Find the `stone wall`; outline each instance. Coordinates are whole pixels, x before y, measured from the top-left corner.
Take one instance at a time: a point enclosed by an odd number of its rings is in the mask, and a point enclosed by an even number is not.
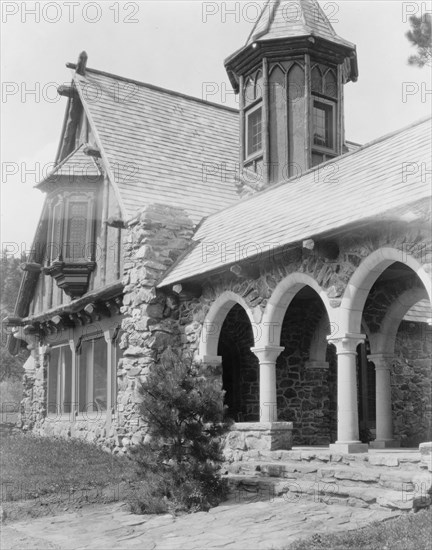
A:
[[[145,437],[145,428],[139,412],[141,400],[139,389],[153,365],[159,360],[162,352],[169,346],[176,348],[181,346],[181,337],[178,325],[179,300],[174,296],[158,290],[156,286],[161,277],[185,249],[189,246],[193,230],[192,223],[182,210],[161,205],[147,206],[134,221],[129,224],[129,230],[125,242],[123,314],[124,318],[122,326],[124,332],[121,344],[123,355],[118,371],[118,385],[117,406],[118,410],[117,427],[118,447],[123,448],[142,441]]]
[[[223,379],[223,386],[226,391],[225,402],[228,407],[228,415],[237,422],[251,422],[259,420],[259,363],[258,359],[251,350],[254,344],[254,338],[251,324],[244,309],[239,305],[235,305],[228,314],[224,322],[220,333],[218,355],[222,357]]]
[[[124,294],[122,312],[123,316],[121,345],[123,356],[118,365],[117,378],[118,389],[116,414],[111,417],[90,422],[42,422],[46,415],[46,356],[41,347],[34,357],[34,365],[26,372],[23,422],[31,428],[46,433],[63,432],[103,444],[119,453],[145,438],[145,429],[140,418],[140,385],[168,345],[198,354],[202,325],[213,303],[223,292],[230,290],[244,300],[257,322],[252,328],[241,306],[227,319],[222,331],[220,353],[224,356],[231,344],[235,344],[239,366],[239,390],[244,399],[239,411],[242,421],[258,419],[258,361],[249,348],[261,344],[259,320],[276,286],[291,273],[303,273],[312,277],[328,295],[331,308],[338,308],[347,283],[363,258],[382,246],[398,247],[402,254],[407,253],[425,261],[423,241],[415,231],[387,226],[373,232],[370,228],[344,236],[330,246],[326,242],[316,243],[313,250],[299,246],[276,255],[270,251],[241,269],[204,277],[178,291],[156,288],[164,274],[191,243],[193,225],[183,211],[161,205],[150,205],[129,225],[124,245]],[[287,347],[277,362],[279,420],[294,421],[294,444],[323,444],[334,441],[336,426],[336,374],[334,350],[329,345],[327,360],[331,366],[327,369],[324,361],[311,363],[309,355],[311,338],[324,311],[319,297],[299,303],[294,299],[284,320],[281,344]],[[416,403],[412,417],[403,425],[409,408],[408,402],[420,387],[426,393],[430,374],[414,343],[411,350],[413,363],[396,364],[393,376],[396,434],[408,438],[408,434],[426,433],[425,403],[419,413]],[[373,318],[373,298],[367,307]],[[404,338],[399,337],[399,349]]]
[[[326,444],[330,443],[329,424],[329,406],[328,365],[323,361],[319,363],[310,361],[310,349],[312,338],[318,326],[320,319],[326,314],[318,296],[305,300],[294,299],[287,310],[282,326],[281,345],[286,348],[279,356],[276,364],[277,380],[278,412],[278,421],[293,421],[293,441],[295,445],[313,445]]]
[[[432,327],[424,323],[417,323],[402,321],[396,338],[395,359],[391,375],[392,395],[393,424],[395,438],[400,439],[402,447],[413,447],[424,441],[432,441],[432,397],[431,374],[432,340]]]

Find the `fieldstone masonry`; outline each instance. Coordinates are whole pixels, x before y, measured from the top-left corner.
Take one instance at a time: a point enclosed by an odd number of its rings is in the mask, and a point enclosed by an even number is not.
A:
[[[122,326],[124,333],[122,339],[123,357],[118,367],[118,396],[117,447],[124,448],[132,444],[140,443],[145,436],[145,428],[139,415],[140,398],[139,387],[154,364],[168,345],[180,347],[181,337],[178,321],[179,309],[177,297],[157,290],[156,286],[161,277],[190,244],[193,231],[192,223],[182,210],[160,205],[151,205],[129,224],[129,231],[125,243],[123,314],[124,318]]]
[[[214,356],[204,358],[214,366],[214,377],[227,380],[227,350],[236,348],[237,354],[231,354],[231,367],[237,361],[238,372],[230,387],[240,393],[236,422],[254,422],[259,419],[260,377],[259,353],[263,353],[262,315],[277,286],[291,274],[303,274],[312,278],[327,295],[330,309],[339,307],[348,282],[363,260],[376,250],[390,245],[401,252],[400,263],[408,254],[429,269],[429,256],[425,257],[428,239],[416,229],[389,225],[374,232],[370,227],[341,237],[330,246],[325,242],[304,248],[300,245],[276,252],[269,251],[248,264],[246,270],[231,270],[198,278],[194,284],[159,289],[157,285],[174,262],[191,246],[194,226],[183,210],[155,204],[149,206],[128,224],[124,248],[124,285],[122,333],[120,345],[123,355],[117,367],[117,404],[113,413],[97,419],[63,419],[52,422],[46,412],[46,379],[49,350],[42,341],[36,342],[26,369],[22,419],[23,426],[39,433],[83,437],[120,453],[145,439],[146,431],[139,414],[140,399],[139,386],[168,344],[199,356],[202,328],[211,307],[226,291],[230,291],[245,304],[256,321],[252,326],[242,307],[235,304],[220,326],[219,350]],[[316,445],[327,444],[335,440],[337,424],[337,380],[335,347],[326,345],[321,357],[310,357],[311,344],[327,315],[321,299],[311,291],[302,297],[296,295],[285,312],[280,342],[273,342],[282,349],[276,353],[276,392],[279,426],[270,423],[267,430],[253,430],[253,445],[257,448],[284,426],[293,432],[278,438],[285,439],[284,445],[299,444]],[[430,437],[430,375],[428,361],[432,347],[403,324],[397,338],[394,364],[391,375],[394,431],[406,446]],[[366,303],[365,318],[371,334],[381,324],[385,311],[400,293],[414,284],[412,277],[393,285],[374,286]],[[231,448],[242,447],[248,438],[241,426],[231,438]]]

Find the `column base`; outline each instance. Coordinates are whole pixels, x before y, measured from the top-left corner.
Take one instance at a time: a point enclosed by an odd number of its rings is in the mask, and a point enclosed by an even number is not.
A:
[[[280,450],[290,450],[292,447],[292,436],[293,422],[279,422],[255,422],[235,423],[232,427],[226,439],[225,446],[227,449],[244,451],[251,450],[263,450],[267,451]]]
[[[424,442],[419,445],[419,449],[421,457],[421,462],[428,468],[429,472],[432,472],[432,442]]]
[[[383,439],[379,440],[375,440],[369,443],[369,447],[373,449],[399,448],[400,446],[400,441],[395,439]]]
[[[366,444],[359,442],[337,442],[329,446],[331,451],[342,454],[361,453],[368,452],[369,446]]]

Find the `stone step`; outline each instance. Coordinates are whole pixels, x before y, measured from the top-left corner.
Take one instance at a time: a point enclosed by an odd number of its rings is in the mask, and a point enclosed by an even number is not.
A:
[[[378,485],[364,486],[345,484],[320,480],[292,479],[234,474],[226,474],[226,478],[231,491],[239,501],[246,500],[250,501],[254,499],[266,500],[281,496],[289,502],[297,502],[301,499],[329,504],[338,504],[375,509],[387,509],[405,512],[430,506],[431,502],[430,493],[414,491],[404,491],[385,488]]]
[[[375,452],[352,454],[341,454],[331,452],[327,447],[321,450],[317,449],[311,450],[289,450],[269,451],[261,450],[235,451],[228,458],[227,462],[246,462],[250,461],[289,462],[293,461],[311,464],[322,464],[351,465],[359,463],[362,464],[366,463],[372,466],[388,468],[410,469],[415,470],[427,469],[427,465],[420,455],[420,452],[406,451],[401,450],[396,452],[379,453]]]
[[[332,464],[304,464],[296,462],[282,462],[272,463],[255,461],[236,462],[227,466],[226,471],[232,474],[237,474],[249,476],[270,477],[285,479],[304,479],[321,482],[332,483],[338,483],[344,485],[355,483],[357,485],[369,485],[373,484],[390,489],[406,491],[428,491],[432,485],[432,475],[426,471],[418,470],[406,470],[402,471],[398,469],[372,467],[365,463],[354,463],[350,465],[344,465],[336,466]]]

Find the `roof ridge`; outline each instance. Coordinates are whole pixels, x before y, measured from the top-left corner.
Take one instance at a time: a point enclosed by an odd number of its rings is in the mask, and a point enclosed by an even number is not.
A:
[[[242,199],[240,199],[231,205],[211,214],[207,216],[206,221],[219,214],[239,205],[239,204],[248,202],[257,197],[258,195],[261,196],[285,185],[291,181],[299,180],[308,174],[320,170],[325,166],[327,166],[353,155],[357,154],[367,148],[389,139],[410,129],[420,125],[430,120],[432,121],[432,115],[429,115],[418,120],[398,130],[386,134],[361,146],[357,149],[353,151],[349,151],[330,160],[308,169],[300,176],[294,176],[288,179],[275,184],[252,195]]]
[[[98,126],[94,120],[90,109],[81,89],[81,85],[80,78],[85,78],[80,75],[76,74],[73,81],[74,82],[82,103],[84,111],[94,134],[96,142],[100,150],[102,162],[109,181],[114,191],[114,194],[117,200],[122,217],[124,218],[126,213],[125,205],[115,178],[112,173],[110,160],[106,153],[104,144],[99,134]]]
[[[110,77],[123,81],[134,84],[154,90],[180,97],[217,108],[233,112],[238,113],[239,109],[220,104],[202,99],[201,98],[159,86],[134,79],[121,76],[96,69],[90,68],[86,68],[86,73],[92,73],[103,76]],[[68,62],[65,66],[71,69],[75,69],[77,64]]]
[[[258,38],[262,35],[268,32],[270,26],[274,19],[275,12],[279,4],[274,0],[267,0],[266,4],[264,5],[260,14],[246,40],[246,46],[253,37]],[[258,33],[255,32],[261,20],[264,16],[268,8],[272,9],[271,10],[264,28]]]

